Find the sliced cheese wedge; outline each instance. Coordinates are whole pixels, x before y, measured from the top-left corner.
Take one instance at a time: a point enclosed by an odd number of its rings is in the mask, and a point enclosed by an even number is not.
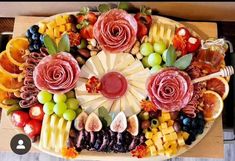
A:
[[[48,126],[50,123],[50,115],[45,114],[43,119],[41,132],[40,137],[39,147],[42,148],[46,148],[48,144],[47,140],[49,137],[49,135],[47,135],[51,132],[49,131],[48,130],[49,126]]]
[[[140,103],[136,98],[136,97],[132,95],[128,90],[126,94],[127,101],[129,105],[129,107],[131,110],[130,111],[133,113],[130,113],[130,115],[129,116],[129,112],[128,110],[127,112],[129,117],[130,116],[134,114],[136,114],[140,112],[141,110]]]
[[[110,111],[112,106],[114,102],[113,100],[109,99],[108,100],[104,102],[104,103],[99,106],[102,107],[102,106],[108,110],[106,111]],[[100,108],[98,108],[94,111],[98,116],[98,109]]]
[[[115,66],[115,62],[117,57],[117,54],[106,53],[107,59],[107,65],[109,70],[113,70]]]
[[[121,103],[120,105],[120,99],[116,99],[118,100],[115,100],[111,108],[110,112],[116,113],[115,114],[115,115],[120,112],[121,108],[120,107]]]
[[[129,80],[137,80],[143,78],[145,78],[147,81],[147,79],[150,75],[150,70],[147,68],[144,69],[130,75],[129,75],[125,77]]]
[[[121,71],[127,68],[129,67],[127,66],[129,66],[135,62],[135,59],[131,54],[127,53],[122,53],[123,55],[118,59],[118,63],[117,61],[114,69],[114,70]]]
[[[104,74],[104,70],[100,60],[99,59],[96,55],[91,57],[86,61],[86,64],[85,65],[92,71],[93,71],[94,74],[95,72],[95,77],[96,75],[99,79],[99,75],[100,76]]]
[[[103,97],[104,96],[98,93],[96,94],[91,93],[93,94],[87,93],[86,94],[78,95],[77,98],[79,101],[81,106],[82,105],[87,102],[94,100],[98,98]]]
[[[144,70],[143,63],[142,65],[141,61],[137,60],[135,62],[130,65],[125,69],[122,71],[123,75],[124,73],[126,77],[127,76],[133,74],[142,70]]]
[[[147,97],[147,92],[144,90],[142,90],[133,86],[130,85],[129,88],[129,90],[133,96],[137,97],[136,98],[139,102]]]
[[[108,61],[109,61],[106,53],[102,50],[102,51],[97,54],[97,56],[103,67],[105,73],[109,71],[110,70],[108,65]]]
[[[92,113],[94,111],[99,107],[101,107],[101,105],[108,99],[104,97],[100,97],[98,98],[93,100],[85,103],[82,105],[81,106],[88,114]]]
[[[134,86],[143,90],[146,90],[146,86],[145,83],[144,83],[137,81],[130,81],[130,83],[129,81],[130,85]]]
[[[79,78],[79,79],[76,84],[75,91],[76,99],[79,95],[86,94],[87,94],[86,86],[85,85],[88,80],[88,79],[83,78]]]
[[[58,127],[57,126],[59,122],[59,118],[60,119],[56,114],[52,114],[54,115],[51,115],[50,128],[51,137],[49,138],[50,144],[48,145],[49,149],[54,150],[55,146],[57,144],[58,130],[57,132],[58,128],[57,130]]]
[[[55,147],[55,152],[61,152],[59,151],[63,148],[61,148],[63,145],[62,146],[63,142],[63,136],[65,128],[65,124],[64,126],[66,120],[63,119],[65,118],[60,118],[58,123],[57,126],[58,124],[57,128],[58,128],[56,132],[57,136],[57,140],[55,141],[57,141]]]
[[[96,75],[94,71],[93,73],[93,69],[92,71],[89,67],[88,69],[87,63],[83,65],[81,69],[80,76],[80,78],[89,78],[95,75]]]

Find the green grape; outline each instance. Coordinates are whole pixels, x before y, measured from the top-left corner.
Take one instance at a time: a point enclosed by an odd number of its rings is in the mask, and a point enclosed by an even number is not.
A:
[[[162,41],[158,41],[160,42],[155,42],[153,46],[155,52],[162,54],[166,49],[166,44]]]
[[[54,102],[58,103],[61,102],[65,102],[67,98],[65,94],[54,94],[53,98]]]
[[[83,49],[87,47],[87,43],[85,39],[82,39],[80,43],[81,44],[77,46],[79,50],[80,49]]]
[[[52,94],[46,91],[40,91],[37,96],[38,101],[42,104],[46,104],[44,103],[49,102],[52,100]]]
[[[76,113],[78,116],[83,110],[81,108],[77,108]]]
[[[163,61],[166,62],[166,59],[167,49],[163,52],[162,57]]]
[[[60,103],[56,103],[54,106],[53,111],[60,117],[62,117],[63,114],[66,110],[67,109],[67,105],[63,102],[58,102]]]
[[[156,53],[153,53],[149,55],[148,60],[148,64],[151,66],[160,65],[162,61],[162,58],[160,54]]]
[[[142,45],[141,43],[140,49],[140,53],[145,56],[147,56],[152,53],[154,52],[153,46],[149,43],[143,43]]]
[[[160,71],[163,67],[159,65],[156,65],[152,67],[150,71],[151,74],[155,73]]]
[[[67,98],[75,98],[75,92],[74,91],[70,91],[66,93]]]
[[[66,120],[70,121],[74,120],[76,116],[76,112],[70,109],[67,109],[63,114],[63,118]]]
[[[151,67],[150,66],[148,62],[148,56],[147,56],[142,59],[142,63],[145,68],[147,67]]]
[[[43,107],[43,111],[44,113],[49,115],[53,114],[54,111],[53,110],[55,103],[53,102],[48,102],[44,104]]]
[[[68,108],[71,109],[76,110],[78,108],[79,102],[76,98],[69,98],[66,102]]]

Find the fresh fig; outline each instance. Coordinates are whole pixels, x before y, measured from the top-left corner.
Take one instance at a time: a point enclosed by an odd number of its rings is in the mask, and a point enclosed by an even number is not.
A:
[[[136,136],[138,135],[139,129],[139,123],[138,119],[136,115],[133,115],[128,118],[128,123],[127,130],[131,135]]]
[[[91,131],[96,132],[100,131],[102,128],[102,123],[99,118],[95,113],[91,113],[88,117],[85,125],[85,130],[89,132]]]
[[[112,122],[110,126],[110,129],[114,132],[122,133],[127,127],[127,120],[125,115],[124,112],[119,112],[116,116]]]
[[[83,111],[83,112],[80,113],[74,121],[74,125],[75,129],[77,129],[79,131],[84,129],[85,128],[85,124],[87,120],[88,116],[88,114],[87,113]]]

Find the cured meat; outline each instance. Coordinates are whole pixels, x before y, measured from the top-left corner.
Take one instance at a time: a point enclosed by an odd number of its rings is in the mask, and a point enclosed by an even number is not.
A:
[[[69,91],[73,88],[74,88],[79,77],[80,69],[77,62],[71,54],[65,52],[61,52],[57,54],[52,56],[52,55],[47,56],[43,58],[40,62],[35,68],[33,75],[34,82],[37,88],[41,90],[46,90],[53,94],[64,93],[68,92]]]
[[[94,36],[98,42],[102,49],[108,52],[123,52],[129,50],[134,44],[136,40],[137,28],[137,23],[133,16],[127,13],[126,11],[118,9],[113,9],[99,16],[98,20],[97,21],[94,26],[93,32]]]
[[[175,68],[168,68],[164,70],[163,70],[150,78],[150,80],[148,84],[148,92],[151,99],[158,109],[160,109],[164,111],[178,111],[183,108],[188,104],[191,99],[193,95],[193,89],[194,91],[193,85],[190,78],[187,73],[186,73]]]
[[[32,106],[37,103],[38,103],[37,96],[39,90],[34,84],[33,77],[33,73],[35,66],[39,63],[41,59],[47,55],[42,49],[40,53],[34,52],[30,53],[26,61],[26,64],[24,68],[25,70],[24,86],[22,86],[20,90],[21,94],[22,95],[20,95],[22,99],[19,103],[19,105],[23,108],[28,108]]]

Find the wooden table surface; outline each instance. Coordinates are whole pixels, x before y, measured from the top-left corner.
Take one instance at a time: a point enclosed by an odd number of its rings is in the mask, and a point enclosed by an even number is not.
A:
[[[215,122],[211,129],[205,137],[194,147],[182,155],[181,156],[181,157],[185,157],[216,158],[223,158],[224,156],[223,134],[222,121],[222,117],[219,117]],[[16,133],[5,114],[5,111],[2,112],[2,117],[0,127],[0,139],[1,137],[0,151],[10,151],[10,140]],[[217,27],[216,23],[198,22],[181,22],[186,26],[190,27],[196,32],[204,39],[208,38],[209,37],[217,37]],[[31,17],[21,16],[15,18],[14,33],[14,37],[19,36],[20,36],[33,24],[43,19],[45,17]],[[36,149],[32,148],[30,152],[38,152]]]

